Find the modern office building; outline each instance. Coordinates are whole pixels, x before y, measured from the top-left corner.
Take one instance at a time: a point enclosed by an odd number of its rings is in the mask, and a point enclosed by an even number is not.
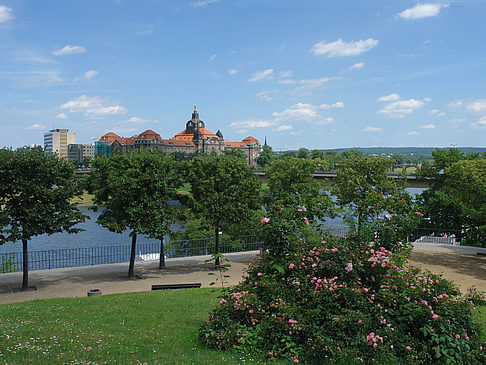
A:
[[[71,132],[67,129],[55,129],[44,134],[44,151],[51,153],[57,153],[60,157],[68,159],[68,144],[76,144],[76,136],[75,132]]]
[[[77,162],[81,163],[89,161],[94,159],[95,155],[95,146],[92,144],[68,144],[68,160],[70,161]]]

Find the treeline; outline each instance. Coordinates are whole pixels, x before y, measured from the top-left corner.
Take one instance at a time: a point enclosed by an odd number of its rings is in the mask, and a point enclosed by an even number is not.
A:
[[[266,145],[258,163],[264,166],[266,183],[262,184],[242,155],[193,155],[177,162],[176,155],[147,150],[94,159],[90,176],[80,181],[74,179],[74,166],[54,155],[45,154],[39,147],[22,151],[0,150],[0,243],[22,241],[24,264],[23,290],[28,288],[28,268],[27,243],[34,236],[59,232],[77,233],[76,224],[86,219],[71,201],[85,190],[94,195],[94,205],[105,207],[96,222],[114,232],[129,231],[132,243],[128,275],[133,277],[137,238],[141,234],[161,240],[168,234],[173,238],[192,238],[214,236],[215,260],[219,265],[219,238],[221,233],[232,236],[247,234],[261,234],[261,220],[270,212],[276,217],[298,211],[300,219],[282,218],[282,225],[276,224],[272,236],[277,244],[287,242],[288,233],[293,230],[287,222],[310,225],[318,231],[325,220],[341,216],[357,238],[365,242],[378,240],[382,246],[391,249],[397,244],[406,245],[413,231],[419,226],[458,229],[467,243],[484,244],[486,231],[486,159],[478,154],[466,155],[455,149],[434,151],[434,164],[425,163],[418,174],[420,178],[427,179],[432,187],[421,195],[417,201],[405,191],[406,179],[390,180],[386,174],[396,162],[391,158],[363,156],[350,151],[339,155],[316,154],[305,157],[291,156],[275,159]],[[337,175],[331,187],[326,187],[311,174],[329,158],[333,161]],[[181,232],[171,232],[171,223],[186,222]],[[188,209],[181,209],[169,203],[175,199]],[[161,261],[165,254],[161,251]]]

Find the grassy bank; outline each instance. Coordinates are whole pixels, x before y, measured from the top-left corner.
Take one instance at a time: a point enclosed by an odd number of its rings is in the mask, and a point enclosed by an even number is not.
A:
[[[215,364],[260,363],[247,356],[233,353],[223,353],[207,349],[199,341],[197,335],[201,323],[208,319],[208,314],[217,302],[218,293],[207,289],[155,292],[95,297],[41,300],[0,306],[0,363],[17,364],[92,363],[103,363],[136,364],[145,362],[151,364]]]
[[[19,364],[90,363],[140,364],[145,362],[149,364],[242,364],[246,363],[265,364],[251,357],[235,353],[227,353],[209,350],[200,343],[197,337],[199,326],[208,318],[208,314],[218,301],[218,293],[209,289],[192,289],[176,291],[153,292],[96,297],[41,300],[14,304],[0,305],[0,363]],[[486,329],[486,305],[475,310],[475,319]]]

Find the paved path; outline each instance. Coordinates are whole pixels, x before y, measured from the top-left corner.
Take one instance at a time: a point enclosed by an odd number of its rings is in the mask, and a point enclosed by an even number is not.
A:
[[[112,264],[73,268],[31,271],[29,275],[29,284],[38,286],[36,291],[16,292],[11,289],[19,288],[22,281],[22,273],[10,273],[0,275],[0,304],[38,299],[65,297],[82,297],[87,296],[87,292],[92,289],[100,289],[105,294],[150,291],[152,285],[159,284],[201,283],[203,287],[209,287],[215,276],[206,275],[213,271],[211,265],[203,263],[209,256],[167,259],[166,264],[167,268],[163,270],[158,270],[158,261],[135,262],[135,274],[142,275],[141,279],[131,280],[127,279],[128,263]],[[414,265],[420,265],[436,273],[443,273],[445,278],[453,280],[463,292],[473,285],[479,289],[486,292],[486,256],[476,255],[478,253],[486,254],[486,248],[476,248],[437,244],[420,243],[415,245],[410,262]],[[229,285],[237,284],[241,279],[248,264],[258,251],[227,254],[232,266],[228,272],[231,277],[226,279]]]

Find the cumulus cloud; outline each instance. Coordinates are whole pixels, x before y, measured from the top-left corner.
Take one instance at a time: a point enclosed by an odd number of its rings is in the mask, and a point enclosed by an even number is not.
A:
[[[461,108],[464,104],[463,100],[458,100],[451,102],[446,105],[449,107],[455,109]]]
[[[35,123],[30,126],[24,129],[29,130],[44,130],[48,128],[38,123],[34,122]]]
[[[229,73],[227,74],[234,75],[239,72],[238,70],[233,68],[234,69],[229,69],[227,72]]]
[[[310,118],[316,118],[318,115],[317,110],[319,108],[311,104],[298,103],[291,106],[282,112],[273,112],[273,116],[280,119],[302,119],[307,120]]]
[[[7,7],[3,5],[0,5],[0,23],[4,23],[9,21],[9,20],[13,19],[12,10],[12,9]]]
[[[320,125],[327,125],[333,123],[334,119],[335,118],[329,117],[326,118],[321,120],[320,120],[315,124]]]
[[[406,134],[409,136],[415,136],[419,135],[419,132],[415,131],[411,131]]]
[[[281,125],[277,128],[273,130],[279,132],[281,131],[290,130],[294,128],[290,125]]]
[[[378,98],[377,101],[382,102],[386,102],[395,101],[400,99],[400,96],[398,94],[394,93],[392,94]]]
[[[367,132],[379,132],[383,130],[383,128],[377,127],[368,126],[362,129],[364,130],[362,131]]]
[[[83,76],[79,77],[76,77],[74,80],[75,82],[80,81],[86,81],[91,79],[97,75],[99,74],[99,72],[95,70],[90,70],[86,72],[85,72]]]
[[[317,55],[327,55],[328,58],[336,57],[349,56],[354,56],[370,50],[378,45],[379,41],[371,38],[364,40],[345,42],[340,37],[337,41],[329,43],[322,41],[317,43],[312,47],[311,52]]]
[[[472,127],[475,129],[480,128],[486,128],[486,116],[484,116],[477,121],[478,122],[472,123]]]
[[[273,79],[274,75],[274,69],[269,69],[261,71],[260,71],[253,73],[251,78],[247,80],[250,82],[255,82],[264,80]]]
[[[427,125],[422,125],[421,128],[424,129],[434,129],[437,127],[433,124],[425,124]]]
[[[271,127],[277,125],[277,121],[273,120],[247,120],[239,122],[234,122],[230,124],[230,127],[237,128],[241,128],[245,131],[250,128],[262,128]]]
[[[132,117],[127,120],[127,121],[131,123],[145,123],[149,121],[148,119],[144,119],[139,117]]]
[[[466,108],[467,111],[472,112],[482,112],[486,111],[486,99],[479,99],[468,104]]]
[[[74,113],[77,112],[84,112],[85,116],[92,117],[99,117],[109,115],[125,114],[127,111],[125,108],[119,105],[106,105],[106,100],[102,98],[98,97],[89,97],[85,95],[82,95],[79,97],[71,100],[58,107],[62,110],[67,110]]]
[[[67,115],[63,113],[59,113],[56,117],[56,119],[68,119],[68,116]]]
[[[399,13],[398,16],[404,19],[417,19],[421,18],[437,16],[442,8],[446,8],[450,5],[446,4],[419,4],[414,7],[407,9]]]
[[[270,101],[274,99],[268,94],[270,94],[276,91],[262,91],[256,94],[256,95],[260,100],[265,101]]]
[[[392,118],[404,118],[408,114],[410,114],[416,110],[423,107],[427,99],[424,99],[424,101],[413,99],[407,100],[401,100],[392,102],[388,104],[383,108],[378,111],[378,114],[382,114],[387,117]]]
[[[320,110],[321,109],[325,109],[336,108],[340,109],[344,108],[344,103],[341,101],[340,101],[333,104],[323,104],[319,105]]]
[[[288,85],[296,84],[297,82],[297,81],[290,79],[285,79],[283,80],[279,80],[278,82],[279,84]]]
[[[350,71],[359,70],[364,68],[365,64],[362,62],[358,63],[357,63],[351,66],[346,70]]]
[[[86,48],[82,46],[77,46],[67,45],[61,49],[53,51],[52,54],[56,56],[66,55],[73,54],[77,54],[86,52]]]
[[[192,2],[189,4],[193,7],[205,7],[210,4],[218,2],[220,0],[201,0],[193,2]]]

